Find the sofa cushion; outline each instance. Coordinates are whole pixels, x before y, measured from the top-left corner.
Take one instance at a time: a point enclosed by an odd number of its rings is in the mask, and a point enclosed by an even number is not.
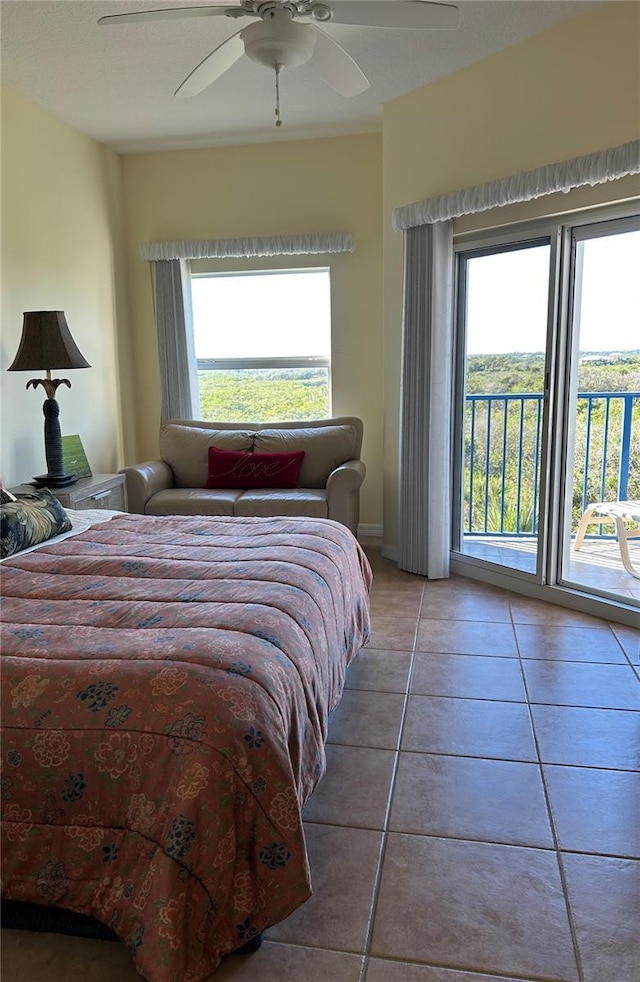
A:
[[[354,427],[350,425],[337,425],[333,426],[283,429],[264,429],[256,431],[253,449],[257,452],[287,452],[305,450],[305,456],[300,469],[299,479],[301,487],[312,488],[324,488],[331,472],[342,463],[354,457],[357,435]]]
[[[299,486],[298,478],[300,467],[306,452],[300,451],[289,453],[251,453],[222,450],[216,447],[210,447],[208,452],[209,456],[209,467],[207,483],[204,488],[234,488],[238,489],[271,488],[293,489]]]
[[[160,430],[160,457],[172,468],[176,488],[203,488],[207,479],[208,469],[208,448],[213,445],[225,450],[248,451],[252,450],[253,440],[253,432],[246,430],[221,430],[187,426],[174,423],[167,423]]]
[[[236,501],[234,515],[248,517],[296,516],[318,518],[328,518],[328,510],[326,493],[321,490],[302,488],[288,490],[250,490],[241,494]]]
[[[156,492],[145,505],[145,513],[151,515],[193,515],[232,516],[234,512],[234,504],[242,492],[238,490],[173,489]]]

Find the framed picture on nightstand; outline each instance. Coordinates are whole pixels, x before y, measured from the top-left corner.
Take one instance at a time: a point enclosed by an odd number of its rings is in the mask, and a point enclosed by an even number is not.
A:
[[[74,474],[79,479],[93,476],[90,467],[79,435],[62,436],[63,460],[64,472],[68,474]]]

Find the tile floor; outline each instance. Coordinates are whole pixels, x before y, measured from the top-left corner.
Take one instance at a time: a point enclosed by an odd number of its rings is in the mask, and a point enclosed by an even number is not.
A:
[[[565,576],[566,582],[589,591],[610,594],[625,601],[640,604],[640,580],[629,573],[623,565],[617,539],[611,537],[601,538],[585,538],[579,551],[570,550],[568,556],[569,561]],[[487,560],[509,568],[535,573],[537,542],[536,538],[478,537],[465,536],[463,550],[465,554]],[[628,542],[630,560],[636,571],[640,571],[640,540],[632,540]]]
[[[565,982],[639,982],[640,971],[640,632],[459,578],[431,583],[400,571],[369,548],[374,572],[372,638],[350,669],[344,697],[333,717],[327,750],[329,770],[304,811],[315,895],[286,921],[270,929],[260,950],[252,956],[230,956],[212,978],[217,982]],[[125,948],[112,943],[3,931],[3,982],[137,982]]]

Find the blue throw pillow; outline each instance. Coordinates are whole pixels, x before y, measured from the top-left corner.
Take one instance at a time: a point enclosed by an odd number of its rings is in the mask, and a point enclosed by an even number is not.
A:
[[[32,546],[36,545],[72,528],[72,524],[62,506],[47,487],[29,492],[23,492],[18,494],[15,500],[4,500],[7,496],[2,494],[1,513],[1,557],[5,558]]]

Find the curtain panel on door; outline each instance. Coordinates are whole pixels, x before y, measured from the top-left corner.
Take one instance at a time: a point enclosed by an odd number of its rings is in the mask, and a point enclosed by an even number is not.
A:
[[[405,242],[405,261],[399,479],[399,566],[408,571],[434,578],[448,577],[451,527],[450,484],[449,478],[452,365],[452,275],[453,267],[452,222],[441,222],[408,229]]]

